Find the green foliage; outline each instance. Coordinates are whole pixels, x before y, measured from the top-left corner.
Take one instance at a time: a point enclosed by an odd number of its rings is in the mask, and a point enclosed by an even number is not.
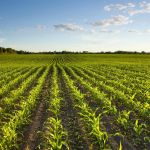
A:
[[[139,137],[144,130],[145,130],[146,124],[139,124],[139,120],[137,119],[135,122],[134,126],[133,130],[134,129],[135,132]]]
[[[17,141],[18,134],[21,134],[18,131],[22,126],[30,123],[29,116],[30,118],[31,112],[34,108],[35,109],[37,103],[37,99],[42,88],[44,82],[49,70],[49,68],[48,66],[37,82],[37,85],[31,90],[29,95],[26,101],[22,101],[20,104],[20,109],[13,114],[10,118],[8,122],[4,123],[4,124],[1,129],[2,137],[0,137],[0,145],[3,149],[8,150],[18,146]]]
[[[43,137],[45,142],[43,142],[43,145],[42,143],[44,149],[53,150],[63,150],[61,149],[65,146],[68,150],[69,148],[67,142],[67,132],[65,131],[64,130],[61,124],[61,120],[60,120],[57,118],[51,118],[53,117],[49,118],[48,119],[45,124],[45,132],[43,133]],[[64,139],[66,140],[63,140]]]
[[[119,149],[119,150],[123,150],[123,147],[121,142],[120,140]]]
[[[146,149],[149,142],[149,135],[150,101],[149,88],[150,90],[150,55],[131,55],[93,54],[81,54],[77,55],[73,54],[66,54],[62,55],[58,54],[50,55],[38,55],[0,55],[0,149],[4,150],[19,149],[18,144],[18,140],[25,125],[30,124],[30,119],[33,112],[37,107],[41,90],[49,72],[50,74],[50,87],[44,87],[49,90],[48,92],[50,93],[48,99],[46,96],[46,103],[48,115],[41,132],[42,134],[40,148],[47,149],[69,149],[68,134],[62,123],[61,112],[62,103],[61,102],[63,98],[61,94],[63,94],[59,87],[60,77],[61,76],[65,87],[67,90],[68,96],[72,101],[73,108],[78,112],[77,116],[79,121],[81,121],[81,129],[82,131],[82,126],[89,138],[92,138],[91,143],[99,145],[99,149],[106,149],[110,147],[112,137],[117,133],[121,134],[128,139],[131,144],[135,144],[136,149],[138,146],[142,149]],[[116,147],[116,149],[123,150],[122,141]]]
[[[49,110],[50,114],[51,112],[53,116],[50,116],[46,121],[44,125],[44,129],[42,133],[43,144],[42,142],[40,145],[41,147],[45,149],[52,150],[60,150],[65,147],[65,148],[69,149],[67,142],[68,142],[68,135],[64,128],[63,127],[61,123],[61,119],[59,119],[60,107],[61,97],[60,99],[59,95],[58,78],[57,69],[55,65],[53,65],[52,68],[53,71],[52,76],[51,82],[52,82],[51,86],[51,90],[50,101],[49,100],[47,101],[49,106],[48,110]]]
[[[132,111],[128,111],[124,110],[125,111],[119,112],[119,115],[117,119],[117,122],[123,126],[125,130],[126,129],[127,129],[129,125],[129,116],[131,112]]]

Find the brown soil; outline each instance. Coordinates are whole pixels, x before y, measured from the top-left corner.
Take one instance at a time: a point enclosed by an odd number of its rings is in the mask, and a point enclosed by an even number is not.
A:
[[[122,141],[123,149],[126,150],[134,150],[136,149],[125,137],[123,138],[119,136],[113,136],[115,137],[111,136],[113,137],[109,138],[109,141],[108,141],[112,149],[116,150],[119,146],[120,141]],[[105,115],[106,116],[102,118],[102,125],[101,123],[102,128],[106,130],[109,134],[115,133],[115,131],[119,131],[119,130],[118,126],[115,125],[114,118],[113,116],[109,116]],[[93,98],[92,97],[91,93],[84,88],[83,86],[78,83],[76,83],[76,85],[80,91],[84,94],[85,94],[85,97],[89,105],[93,111],[97,108],[99,107],[97,106],[101,106],[99,102]],[[102,108],[100,107],[98,111],[97,109],[97,112],[103,112]],[[76,80],[75,78],[71,76],[72,79],[75,80]],[[75,71],[76,74],[80,76],[80,74],[79,74]],[[69,72],[66,68],[67,73],[69,73]]]
[[[39,97],[39,103],[36,110],[33,113],[31,119],[32,120],[30,125],[28,126],[27,127],[24,132],[22,142],[23,143],[21,147],[22,150],[33,150],[38,149],[39,144],[40,140],[40,132],[42,129],[44,123],[47,117],[47,110],[46,101],[49,96],[49,91],[51,75],[51,72],[49,71],[50,72],[47,77],[43,86],[41,93]]]
[[[37,142],[36,143],[38,136],[38,132],[41,127],[41,126],[43,123],[43,116],[44,118],[46,108],[45,107],[45,103],[43,100],[39,105],[39,106],[36,113],[35,112],[34,118],[30,126],[29,125],[29,130],[26,134],[24,138],[25,142],[23,143],[25,143],[23,147],[23,150],[34,150],[36,148]]]
[[[59,72],[59,77],[61,82],[60,83],[60,91],[62,91],[62,94],[61,92],[63,99],[61,105],[61,112],[60,116],[62,119],[62,124],[67,131],[68,133],[69,144],[69,148],[72,150],[87,150],[92,149],[89,147],[91,147],[89,142],[88,139],[84,138],[86,137],[85,132],[84,133],[82,126],[81,128],[81,123],[78,116],[77,111],[74,107],[74,104],[72,98],[70,96],[70,92],[68,88],[67,88],[64,80],[62,76],[60,75],[61,73]]]
[[[24,95],[22,95],[16,99],[15,100],[13,103],[15,104],[11,105],[6,105],[8,106],[3,109],[5,109],[5,113],[4,114],[6,113],[13,114],[13,113],[15,110],[19,110],[20,108],[19,103],[22,101],[26,100],[27,96],[28,96],[31,89],[37,84],[37,80],[34,80],[32,84],[28,87],[26,89],[23,94]],[[38,74],[36,78],[37,79],[41,76],[44,70],[44,67]],[[2,116],[2,120],[3,122],[7,122],[8,119],[9,121],[9,117],[7,117],[7,120],[5,116]],[[33,72],[29,75],[31,75],[35,72]],[[3,107],[3,105],[0,106]]]

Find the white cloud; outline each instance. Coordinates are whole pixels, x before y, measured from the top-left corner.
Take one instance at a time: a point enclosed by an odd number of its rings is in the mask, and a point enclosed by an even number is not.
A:
[[[47,29],[49,27],[46,25],[38,24],[40,25],[30,26],[23,27],[16,29],[17,34],[18,33],[23,33],[33,31],[37,30],[35,31],[43,31]]]
[[[103,28],[105,29],[101,29],[100,32],[105,33],[112,33],[114,31],[107,29]]]
[[[136,15],[139,14],[143,14],[150,13],[150,3],[149,6],[147,5],[148,6],[142,9],[130,10],[128,12],[130,16]]]
[[[137,14],[141,14],[145,13],[145,10],[129,10],[128,12],[130,16],[136,15]]]
[[[36,28],[37,30],[42,31],[48,28],[47,27],[46,25],[37,25]]]
[[[147,33],[150,33],[150,29],[147,29],[143,32]]]
[[[105,11],[120,10],[123,10],[131,8],[134,8],[135,6],[136,5],[132,3],[128,3],[126,4],[114,4],[106,5],[104,8]]]
[[[112,25],[116,25],[114,26],[119,25],[125,25],[131,23],[132,23],[132,19],[131,21],[128,17],[121,15],[117,15],[119,16],[115,16],[109,19],[107,19],[95,22],[96,23],[93,23],[94,26],[98,26],[107,27]]]
[[[120,30],[111,30],[103,28],[103,29],[100,30],[101,33],[109,33],[116,34],[120,33]]]
[[[150,13],[150,3],[146,2],[147,1],[143,1],[139,3],[139,9],[135,9],[131,10],[128,11],[129,15],[134,16],[132,15],[143,14]]]
[[[90,29],[89,32],[90,33],[95,34],[93,33],[97,33],[98,32],[94,29]]]
[[[55,29],[61,31],[66,31],[64,30],[69,31],[84,31],[84,29],[80,26],[75,24],[69,23],[67,24],[62,24],[54,25]]]
[[[149,34],[150,33],[150,29],[141,30],[131,29],[127,31],[130,33],[134,33],[140,35]]]
[[[131,29],[127,31],[130,33],[139,33],[139,31],[134,29]]]
[[[129,32],[127,33],[137,34],[138,35],[142,35],[143,33],[143,32],[135,29],[131,29],[127,31]]]
[[[147,2],[145,1],[143,1],[139,3],[140,8],[141,7],[145,7],[146,4],[147,6]]]
[[[90,35],[88,34],[93,35],[99,35],[100,33],[107,34],[118,34],[122,31],[118,30],[113,29],[115,30],[113,30],[105,28],[97,29],[99,28],[93,28],[85,30],[84,34],[85,32],[85,35]]]
[[[104,8],[105,11],[119,10],[120,11],[127,10],[127,13],[131,16],[135,15],[140,14],[150,13],[150,3],[145,1],[140,2],[135,4],[134,3],[118,4],[114,4],[106,5]]]

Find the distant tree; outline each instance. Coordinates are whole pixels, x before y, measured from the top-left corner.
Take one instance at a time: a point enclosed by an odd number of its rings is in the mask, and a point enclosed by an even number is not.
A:
[[[47,52],[43,51],[44,52],[30,52],[22,50],[17,50],[10,48],[8,48],[0,47],[0,54],[150,54],[150,52],[146,52],[144,51],[140,52],[134,51],[125,51],[119,50],[114,52],[108,51],[95,52],[83,51],[72,51],[74,52],[70,51],[63,50],[61,51],[55,51],[57,50]]]
[[[6,48],[0,47],[0,52],[1,54],[10,53],[16,53],[16,51],[14,49],[10,48]]]
[[[87,51],[83,51],[84,54],[90,53]]]

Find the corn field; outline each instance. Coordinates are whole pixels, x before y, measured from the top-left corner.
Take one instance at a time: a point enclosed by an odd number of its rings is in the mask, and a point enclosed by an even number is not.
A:
[[[112,55],[80,54],[76,55],[66,54],[59,55],[12,55],[0,56],[0,150],[86,150],[146,150],[150,149],[150,55]]]

